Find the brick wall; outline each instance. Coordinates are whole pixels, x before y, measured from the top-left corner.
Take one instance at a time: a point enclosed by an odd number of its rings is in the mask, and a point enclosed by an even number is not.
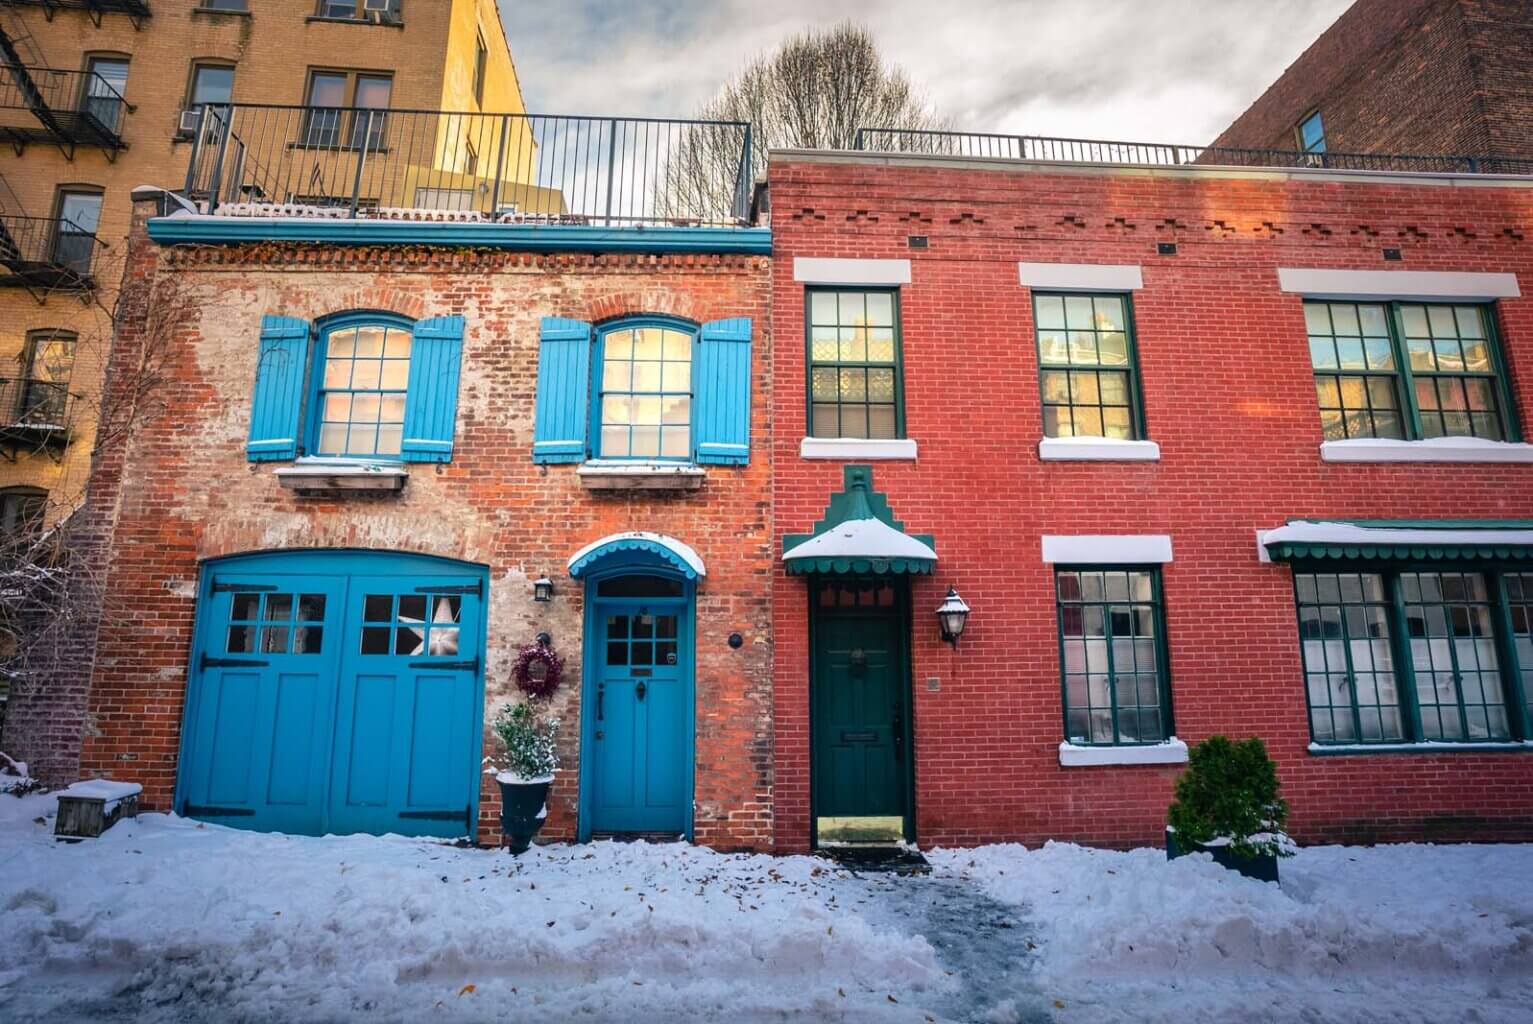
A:
[[[1333,151],[1414,154],[1533,155],[1533,11],[1516,0],[1359,0],[1306,50],[1214,143],[1221,146],[1296,149],[1294,126],[1314,109],[1321,111],[1328,148]]]
[[[1215,733],[1263,736],[1277,762],[1301,839],[1533,838],[1533,758],[1522,754],[1311,756],[1290,571],[1258,562],[1253,532],[1293,517],[1474,518],[1526,516],[1533,507],[1533,466],[1325,464],[1300,296],[1278,291],[1277,266],[1385,269],[1380,247],[1401,247],[1406,269],[1515,272],[1533,289],[1533,188],[1460,188],[1382,180],[1182,172],[1105,174],[1080,168],[972,169],[917,157],[862,162],[774,153],[770,176],[774,211],[775,455],[773,489],[777,536],[809,530],[841,483],[842,464],[799,458],[805,427],[804,288],[793,280],[794,256],[911,258],[914,280],[901,293],[908,435],[919,443],[919,461],[875,463],[875,482],[910,531],[935,533],[938,571],[914,583],[913,661],[917,830],[922,845],[1057,838],[1110,845],[1157,840],[1177,768],[1062,768],[1060,674],[1051,569],[1041,561],[1041,534],[1169,533],[1176,557],[1163,574],[1176,731],[1190,743]],[[1017,261],[1142,264],[1144,285],[1133,297],[1148,432],[1163,454],[1156,463],[1041,463],[1036,454],[1042,423],[1029,293],[1019,285]],[[809,837],[806,584],[778,571],[774,588],[777,848],[803,850]],[[1497,304],[1520,420],[1533,424],[1533,298]],[[932,612],[952,584],[974,608],[959,649],[941,644]],[[909,249],[908,235],[928,235],[929,249]],[[1177,242],[1177,256],[1157,256],[1157,242]]]
[[[127,293],[135,315],[123,328],[111,362],[112,380],[129,373],[149,345],[163,348],[165,387],[126,443],[104,454],[95,500],[117,507],[106,598],[118,610],[102,633],[90,690],[83,770],[142,781],[150,809],[166,809],[173,793],[199,559],[240,552],[334,546],[416,551],[489,564],[487,715],[514,691],[509,669],[518,647],[547,629],[566,658],[566,683],[556,701],[564,721],[565,769],[559,773],[545,836],[573,837],[577,786],[582,588],[564,575],[567,557],[591,541],[614,532],[644,528],[673,536],[697,548],[708,568],[697,600],[696,838],[712,846],[760,848],[770,844],[770,622],[769,399],[766,259],[746,256],[531,255],[489,251],[268,246],[160,249],[138,234]],[[709,467],[705,487],[690,494],[595,496],[578,484],[574,466],[536,466],[530,458],[540,316],[597,320],[638,312],[671,314],[697,321],[747,315],[756,324],[755,456],[748,467]],[[409,486],[399,498],[336,500],[297,497],[277,484],[271,464],[248,464],[244,453],[260,317],[269,312],[309,318],[356,308],[391,310],[412,317],[462,312],[467,320],[455,455],[450,465],[412,465]],[[498,793],[486,780],[481,803],[480,837],[498,836]],[[533,604],[531,581],[545,574],[562,582],[551,605]],[[747,639],[738,651],[725,642],[736,631]],[[144,324],[165,324],[154,338]]]

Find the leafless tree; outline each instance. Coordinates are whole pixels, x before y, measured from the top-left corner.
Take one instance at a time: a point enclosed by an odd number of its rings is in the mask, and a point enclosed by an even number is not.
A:
[[[810,30],[786,40],[775,52],[754,58],[695,114],[699,120],[749,122],[755,173],[763,173],[770,148],[852,149],[860,128],[944,130],[950,122],[934,112],[900,67],[885,63],[870,32],[864,26],[847,22],[822,30]],[[655,200],[659,215],[678,219],[729,220],[742,194],[747,198],[750,181],[741,182],[742,149],[734,135],[699,126],[671,150]],[[928,138],[928,146],[941,146]]]

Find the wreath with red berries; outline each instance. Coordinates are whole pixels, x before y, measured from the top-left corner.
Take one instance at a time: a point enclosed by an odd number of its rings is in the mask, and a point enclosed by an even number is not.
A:
[[[553,694],[561,682],[564,662],[563,657],[545,645],[535,642],[521,647],[513,669],[513,675],[518,688],[529,697],[545,698]]]

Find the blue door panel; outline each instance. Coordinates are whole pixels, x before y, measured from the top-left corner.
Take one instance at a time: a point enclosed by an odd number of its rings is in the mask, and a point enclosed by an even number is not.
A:
[[[650,687],[643,703],[645,711],[644,777],[647,789],[645,804],[659,829],[684,829],[683,807],[686,772],[686,749],[681,731],[685,721],[685,711],[681,699],[681,684],[676,681],[658,681]]]
[[[275,725],[268,764],[266,802],[270,805],[306,805],[311,801],[313,776],[313,756],[316,746],[324,742],[324,734],[318,730],[319,690],[323,682],[316,674],[284,673],[277,678],[276,689]]]
[[[482,711],[483,569],[446,560],[384,552],[310,551],[248,556],[211,564],[205,575],[184,732],[177,803],[184,813],[236,827],[307,834],[362,832],[462,836],[476,818]]]
[[[255,711],[260,689],[260,676],[252,672],[223,672],[217,682],[213,739],[208,787],[209,802],[221,805],[244,807],[252,803],[251,774]]]

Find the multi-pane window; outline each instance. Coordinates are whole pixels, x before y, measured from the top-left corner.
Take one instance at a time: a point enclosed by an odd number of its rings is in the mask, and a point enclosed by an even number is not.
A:
[[[359,651],[364,655],[452,656],[459,654],[462,598],[454,595],[369,593],[365,595],[363,603],[364,624],[361,631]]]
[[[1045,437],[1079,436],[1131,439],[1137,437],[1129,321],[1125,297],[1117,295],[1068,295],[1034,294],[1033,301],[1040,368]]]
[[[1326,152],[1326,143],[1322,118],[1320,111],[1315,111],[1303,119],[1295,129],[1301,152],[1319,154]]]
[[[120,129],[130,64],[126,58],[112,57],[94,57],[88,63],[88,72],[84,98],[84,111],[110,132],[117,133]]]
[[[1504,380],[1499,376],[1490,320],[1486,306],[1395,303],[1305,302],[1309,347],[1325,439],[1471,437],[1504,440],[1510,432],[1502,411],[1506,408]]]
[[[0,536],[14,536],[29,534],[41,528],[46,516],[47,492],[38,488],[22,486],[0,490]]]
[[[1411,569],[1411,571],[1296,572],[1295,586],[1312,735],[1317,743],[1376,743],[1436,741],[1506,741],[1518,733],[1516,693],[1533,659],[1530,618],[1533,614],[1533,575]]]
[[[318,654],[322,652],[326,598],[324,594],[236,592],[232,595],[226,637],[225,653],[244,654],[257,653],[280,654]]]
[[[481,30],[476,37],[476,43],[473,80],[473,91],[476,103],[482,105],[484,98],[488,50]]]
[[[1169,703],[1158,571],[1147,569],[1060,569],[1056,574],[1066,738],[1077,744],[1138,744],[1162,742],[1170,735]]]
[[[598,381],[597,407],[600,420],[599,457],[684,459],[691,458],[693,332],[666,326],[622,326],[605,331],[601,337],[601,371]]]
[[[32,425],[64,425],[68,399],[68,386],[71,378],[76,348],[76,337],[73,333],[53,330],[29,332],[25,356],[26,370],[19,397],[20,407],[14,411],[20,423]]]
[[[400,454],[412,343],[410,330],[386,324],[353,324],[327,331],[324,338],[320,400],[321,412],[314,452],[320,455],[350,457],[396,457]]]
[[[809,434],[814,437],[891,439],[903,436],[902,388],[897,329],[897,294],[892,291],[851,291],[811,290],[808,294],[809,318]]]
[[[96,233],[99,223],[104,197],[100,191],[79,191],[67,190],[60,192],[58,202],[58,218],[54,241],[54,258],[56,262],[83,276],[89,275],[96,245]]]
[[[324,147],[346,145],[357,148],[381,149],[387,130],[387,111],[391,97],[392,79],[389,75],[322,70],[315,70],[310,75],[303,136],[306,145]],[[354,111],[340,109],[354,106]],[[349,117],[350,131],[345,128]]]
[[[232,98],[232,88],[235,70],[233,66],[216,64],[196,64],[193,69],[189,92],[189,108],[199,108],[206,104],[228,104]]]
[[[1399,695],[1395,681],[1389,602],[1382,575],[1374,573],[1333,573],[1325,574],[1300,574],[1295,577],[1301,641],[1313,737],[1320,742],[1398,741],[1404,738]]]

